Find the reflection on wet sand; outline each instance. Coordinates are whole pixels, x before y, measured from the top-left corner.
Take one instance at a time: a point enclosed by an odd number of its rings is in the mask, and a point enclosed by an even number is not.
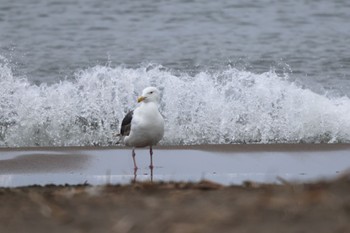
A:
[[[15,157],[7,159],[0,160],[0,174],[36,173],[44,173],[69,171],[69,170],[73,171],[77,169],[81,169],[85,167],[89,157],[87,155],[75,154],[34,154],[27,154],[19,155]]]
[[[122,184],[139,181],[152,181],[156,182],[179,181],[195,182],[205,179],[226,185],[235,184],[240,184],[246,181],[273,183],[280,183],[281,180],[302,182],[312,180],[326,178],[334,178],[346,172],[350,166],[350,146],[346,144],[336,145],[225,145],[205,146],[157,147],[159,152],[154,158],[154,168],[149,168],[149,154],[147,149],[138,151],[138,161],[139,169],[134,170],[129,148],[90,148],[86,147],[78,148],[52,148],[0,149],[0,186],[12,186],[56,184],[79,184],[88,183],[93,185],[110,184]]]
[[[150,170],[149,177],[149,181],[152,182],[153,182],[153,174],[154,166],[150,166],[149,169]],[[135,183],[138,181],[137,178],[138,174],[137,173],[138,169],[134,169],[134,176],[132,182]],[[144,174],[143,175],[143,176],[147,176],[148,174],[146,173]]]

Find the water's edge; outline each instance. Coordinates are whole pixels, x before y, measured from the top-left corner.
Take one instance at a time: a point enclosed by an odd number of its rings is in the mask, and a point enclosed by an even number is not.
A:
[[[152,180],[157,181],[186,181],[195,182],[206,179],[226,185],[235,184],[240,184],[245,181],[269,183],[278,183],[282,180],[304,182],[320,179],[332,179],[348,172],[350,167],[350,144],[328,144],[314,145],[309,144],[303,145],[298,144],[294,145],[214,145],[169,147],[163,146],[155,147],[153,151],[154,170],[148,167],[150,161],[148,148],[136,149],[136,159],[139,169],[134,171],[130,148],[102,147],[80,147],[28,148],[0,149],[0,186],[11,187],[33,185],[60,184],[79,184],[88,183],[93,185],[114,184],[126,184],[133,180],[140,181]]]

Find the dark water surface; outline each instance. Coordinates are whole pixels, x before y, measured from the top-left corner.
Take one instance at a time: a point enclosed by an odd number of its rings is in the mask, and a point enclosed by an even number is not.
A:
[[[242,67],[255,72],[264,72],[273,67],[282,72],[293,72],[293,79],[301,80],[302,83],[320,91],[324,88],[328,90],[335,90],[340,94],[349,94],[350,54],[350,3],[344,0],[332,1],[290,1],[263,0],[259,1],[161,1],[157,0],[139,1],[119,1],[105,0],[101,1],[83,0],[39,0],[17,1],[2,0],[0,7],[0,54],[11,60],[17,73],[26,76],[35,83],[54,83],[79,70],[99,64],[111,63],[115,65],[125,64],[134,67],[146,62],[152,62],[183,71],[193,72],[209,69],[218,69],[229,64],[235,67]]]

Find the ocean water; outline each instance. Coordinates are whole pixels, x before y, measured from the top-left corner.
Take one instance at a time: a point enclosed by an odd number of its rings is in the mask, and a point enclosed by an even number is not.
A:
[[[154,0],[144,1],[40,0],[16,1],[2,0],[0,4],[0,147],[51,146],[115,145],[121,121],[126,113],[137,106],[136,99],[144,87],[151,85],[157,86],[162,92],[160,109],[166,120],[166,132],[161,144],[166,145],[252,143],[350,143],[350,25],[350,2],[343,0],[277,1],[273,0],[249,1],[182,1],[178,0],[166,1]]]

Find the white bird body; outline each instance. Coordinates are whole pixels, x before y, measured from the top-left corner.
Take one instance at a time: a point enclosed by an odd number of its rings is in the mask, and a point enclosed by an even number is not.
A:
[[[133,117],[131,123],[131,127],[130,134],[124,138],[124,142],[127,146],[142,147],[150,146],[155,145],[161,140],[164,134],[164,122],[163,118],[159,112],[157,104],[153,102],[146,103],[142,102],[140,106],[134,110]]]
[[[130,111],[125,117],[122,122],[120,134],[124,137],[124,143],[128,146],[132,146],[133,148],[132,153],[134,165],[135,173],[137,169],[135,157],[135,147],[143,147],[150,146],[150,157],[151,161],[150,168],[153,169],[153,163],[152,154],[153,156],[152,146],[157,144],[163,137],[164,133],[164,120],[162,116],[158,110],[158,103],[160,98],[160,94],[158,89],[154,87],[148,87],[143,90],[142,96],[138,98],[138,102],[141,102],[140,106],[135,109],[134,111]]]

